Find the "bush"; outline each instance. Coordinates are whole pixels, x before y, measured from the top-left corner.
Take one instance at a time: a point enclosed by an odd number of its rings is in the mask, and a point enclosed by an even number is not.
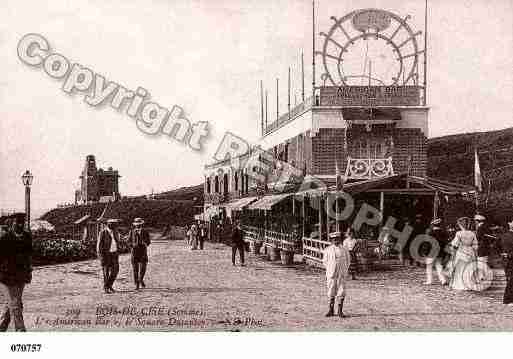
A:
[[[33,259],[35,264],[46,264],[61,263],[75,261],[92,259],[97,257],[96,250],[96,241],[81,241],[70,239],[68,239],[58,235],[35,235],[33,239]],[[129,246],[124,236],[120,236],[119,251],[121,253],[125,253],[129,251]]]

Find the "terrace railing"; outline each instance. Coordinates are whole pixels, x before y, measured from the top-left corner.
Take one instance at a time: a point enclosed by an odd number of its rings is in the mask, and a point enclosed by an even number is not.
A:
[[[330,245],[330,242],[318,239],[309,238],[304,236],[302,239],[302,253],[304,259],[308,259],[319,264],[322,263],[323,250]]]
[[[275,247],[283,250],[301,254],[301,248],[302,243],[294,234],[290,233],[286,233],[269,230],[266,230],[265,233],[264,241],[267,246]]]
[[[345,175],[347,179],[371,179],[394,175],[392,163],[392,157],[384,158],[353,158],[349,157],[347,162],[346,173]]]

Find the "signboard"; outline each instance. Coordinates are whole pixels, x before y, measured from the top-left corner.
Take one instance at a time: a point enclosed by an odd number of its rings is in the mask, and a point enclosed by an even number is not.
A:
[[[382,10],[374,9],[369,9],[365,10],[361,10],[354,15],[352,19],[353,27],[357,30],[363,32],[368,30],[373,29],[377,32],[384,31],[390,26],[391,22],[391,18],[388,12]]]
[[[420,90],[418,86],[342,86],[340,87],[332,86],[320,88],[320,105],[323,106],[420,106]]]

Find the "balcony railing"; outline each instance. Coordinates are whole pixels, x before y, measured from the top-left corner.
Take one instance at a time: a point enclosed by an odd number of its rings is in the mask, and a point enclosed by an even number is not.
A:
[[[376,159],[370,158],[353,158],[349,157],[348,160],[345,174],[347,179],[371,179],[394,175],[392,163],[392,157]]]

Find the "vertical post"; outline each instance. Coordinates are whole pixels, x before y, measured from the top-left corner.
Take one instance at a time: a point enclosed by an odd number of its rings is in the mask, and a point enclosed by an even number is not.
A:
[[[315,53],[315,0],[313,0],[312,3],[312,99],[315,107],[316,102],[315,95],[316,74]]]
[[[322,240],[322,231],[323,233],[322,226],[323,228],[322,223],[322,197],[323,196],[319,195],[318,200],[319,201],[318,206],[319,232],[319,240]]]
[[[295,197],[293,194],[292,199],[292,213],[294,217],[295,214]]]
[[[265,94],[265,126],[267,130],[268,122],[268,92],[266,89]]]
[[[305,235],[305,222],[306,218],[305,211],[306,213],[305,207],[306,195],[303,194],[302,207],[302,236],[304,239]]]
[[[438,217],[439,197],[439,193],[440,192],[436,191],[434,196],[433,213],[433,219],[439,218]]]
[[[369,88],[371,85],[372,68],[372,63],[370,59],[369,62],[369,68],[368,83]]]
[[[380,207],[381,221],[379,222],[383,223],[384,219],[384,192],[380,192]]]
[[[339,205],[338,196],[335,200],[335,204],[336,210],[335,208],[336,218],[336,231],[339,232],[340,232],[340,222],[338,218],[339,212]],[[339,191],[339,190],[337,187],[337,196]]]
[[[328,197],[329,193],[327,191],[326,193],[326,198],[325,202],[326,210],[326,232],[327,238],[329,241],[330,227],[329,211],[328,204],[329,204]]]
[[[291,90],[291,69],[289,66],[288,71],[288,117],[290,120],[291,116],[290,112],[291,108],[291,94],[290,96]]]
[[[424,86],[424,90],[423,105],[426,106],[427,100],[427,53],[428,49],[427,47],[428,25],[427,26],[428,18],[428,0],[425,0],[425,17],[424,44],[424,62],[423,66],[424,78],[423,84]]]
[[[26,223],[26,230],[29,231],[30,231],[30,186],[25,186],[25,203]]]
[[[260,93],[261,111],[261,134],[263,137],[264,133],[264,114],[263,95],[263,82],[261,79],[260,84]]]
[[[278,123],[279,115],[279,78],[276,78],[276,96],[277,100],[276,105],[276,120]]]
[[[304,54],[302,50],[301,55],[301,65],[302,83],[302,101],[304,104],[305,98],[305,88],[304,63]]]

